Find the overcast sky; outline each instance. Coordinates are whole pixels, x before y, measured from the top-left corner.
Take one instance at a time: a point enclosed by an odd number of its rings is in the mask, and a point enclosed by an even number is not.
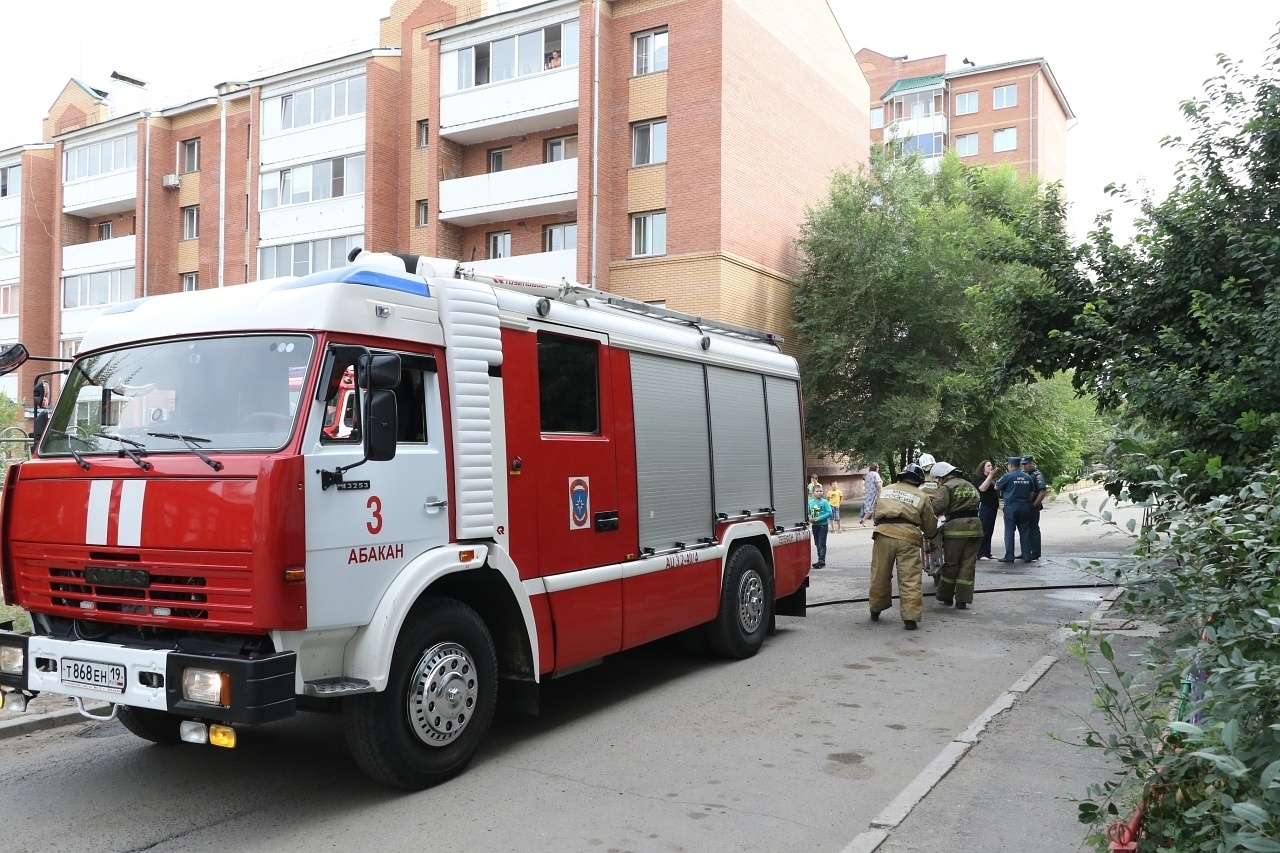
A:
[[[1222,51],[1257,68],[1280,21],[1280,4],[1270,0],[1163,0],[1075,0],[1061,4],[916,0],[901,4],[830,0],[854,50],[865,46],[887,55],[920,58],[945,53],[949,70],[968,58],[980,65],[1034,57],[1047,59],[1078,120],[1068,134],[1068,191],[1073,229],[1081,237],[1097,212],[1116,203],[1101,193],[1107,183],[1147,184],[1160,195],[1168,190],[1176,157],[1158,146],[1163,136],[1185,132],[1177,104],[1202,92],[1202,81],[1216,73],[1215,55]],[[4,94],[0,99],[0,149],[39,140],[39,123],[69,77],[110,90],[112,70],[148,82],[162,107],[210,95],[218,82],[257,78],[266,72],[304,65],[318,55],[367,48],[375,43],[379,19],[389,13],[392,0],[347,0],[324,4],[294,4],[268,0],[229,0],[201,7],[198,19],[170,0],[129,0],[113,6],[85,0],[13,0],[5,10],[5,48],[0,54]]]

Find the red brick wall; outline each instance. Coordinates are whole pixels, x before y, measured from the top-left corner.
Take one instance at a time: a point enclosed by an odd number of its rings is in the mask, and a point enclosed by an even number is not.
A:
[[[57,212],[61,207],[61,184],[57,177],[60,173],[61,145],[51,149],[25,151],[22,158],[21,238],[19,308],[19,339],[34,356],[57,356],[59,351],[56,320],[59,315],[60,296],[58,235],[62,218]],[[30,362],[19,370],[19,398],[30,403],[30,393],[36,374],[50,370],[53,364]],[[50,387],[58,388],[56,380]]]
[[[408,246],[407,207],[400,191],[402,157],[411,142],[412,130],[406,130],[401,119],[403,108],[399,60],[395,60],[394,67],[387,60],[375,59],[368,62],[366,68],[367,79],[365,174],[365,248],[380,251],[402,251]]]

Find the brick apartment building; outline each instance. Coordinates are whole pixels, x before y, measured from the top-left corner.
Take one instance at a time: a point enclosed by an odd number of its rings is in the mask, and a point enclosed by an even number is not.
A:
[[[857,60],[824,0],[504,0],[396,0],[381,24],[380,47],[251,80],[217,85],[208,98],[174,106],[125,111],[118,101],[131,82],[115,81],[115,95],[72,79],[51,106],[41,142],[0,151],[0,345],[21,339],[34,354],[72,354],[92,318],[113,304],[138,297],[319,271],[341,263],[354,246],[456,258],[480,270],[569,279],[731,322],[786,333],[797,264],[792,245],[807,204],[823,196],[833,170],[866,162],[871,96]],[[12,397],[29,401],[32,381],[46,366],[28,365],[0,385]]]
[[[906,149],[918,151],[928,164],[950,147],[968,164],[1013,163],[1021,176],[1037,175],[1047,182],[1066,180],[1066,133],[1074,121],[1074,115],[1048,63],[1043,58],[1028,59],[977,66],[966,59],[959,70],[946,70],[946,55],[913,60],[887,56],[865,48],[855,54],[870,86],[871,144],[880,146],[893,139],[902,140]]]

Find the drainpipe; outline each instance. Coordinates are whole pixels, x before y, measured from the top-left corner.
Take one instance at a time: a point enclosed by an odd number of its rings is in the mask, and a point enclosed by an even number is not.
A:
[[[1035,160],[1036,150],[1035,121],[1035,108],[1036,78],[1041,74],[1042,66],[1039,66],[1034,74],[1030,77],[1028,102],[1029,108],[1029,130],[1028,137],[1029,177],[1037,173]]]
[[[146,153],[144,158],[143,235],[143,255],[142,288],[141,297],[148,297],[149,249],[149,202],[151,185],[150,180],[151,145],[151,125],[150,120],[152,112],[150,108],[143,108],[141,112],[146,123]]]
[[[218,249],[217,288],[224,287],[225,269],[226,201],[226,166],[227,162],[226,151],[227,111],[226,93],[220,95],[219,175],[218,230]]]
[[[591,184],[591,245],[590,286],[595,288],[597,284],[598,218],[598,167],[599,145],[599,96],[600,74],[599,42],[600,36],[600,4],[604,0],[595,0],[594,7],[593,64],[593,94]]]

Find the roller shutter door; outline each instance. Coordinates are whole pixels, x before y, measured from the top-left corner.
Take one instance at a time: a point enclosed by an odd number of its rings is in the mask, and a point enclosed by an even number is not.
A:
[[[799,389],[796,381],[775,377],[765,377],[768,407],[769,435],[773,491],[773,505],[776,511],[775,524],[790,527],[805,520],[805,487]]]
[[[757,374],[712,366],[708,366],[707,373],[711,417],[715,504],[716,512],[732,517],[758,512],[771,506],[769,450],[763,377]]]

